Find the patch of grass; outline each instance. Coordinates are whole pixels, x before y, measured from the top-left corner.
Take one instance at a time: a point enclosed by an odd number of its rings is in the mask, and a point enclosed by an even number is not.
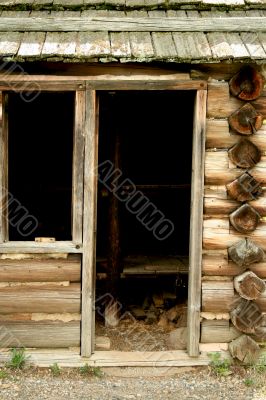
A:
[[[53,376],[59,376],[61,374],[61,370],[57,363],[55,363],[49,367]]]
[[[265,374],[266,372],[266,357],[263,357],[265,358],[259,360],[258,363],[257,363],[252,366],[253,370],[259,374]]]
[[[253,378],[247,378],[244,380],[244,384],[247,386],[254,386],[256,382],[255,381]]]
[[[13,348],[10,350],[11,354],[11,359],[10,361],[6,363],[6,366],[11,369],[22,369],[25,365],[26,361],[30,357],[25,355],[25,349],[23,348]]]
[[[219,352],[215,352],[213,353],[208,353],[208,357],[209,356],[211,360],[210,365],[212,370],[216,375],[217,376],[227,376],[231,374],[232,374],[231,367],[231,361],[228,359],[223,359],[222,360],[221,355]]]
[[[5,370],[0,370],[0,378],[1,380],[5,379],[9,377],[9,373]]]
[[[85,365],[79,368],[79,372],[84,375],[88,375],[95,376],[99,378],[101,378],[103,376],[103,372],[101,371],[100,367],[91,367],[87,365],[89,364],[85,364]]]

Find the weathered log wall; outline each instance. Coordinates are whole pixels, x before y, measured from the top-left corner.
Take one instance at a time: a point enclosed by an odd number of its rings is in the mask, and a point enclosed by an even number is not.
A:
[[[0,259],[0,347],[20,347],[59,348],[80,346],[80,328],[81,294],[80,282],[81,278],[81,260],[79,255],[71,255],[63,259],[39,258],[35,258],[18,260],[8,259]]]
[[[230,321],[230,312],[240,297],[234,289],[233,278],[243,273],[243,268],[232,261],[228,255],[228,248],[245,237],[249,238],[257,245],[266,251],[266,224],[264,218],[266,214],[266,195],[264,189],[266,185],[266,124],[262,125],[261,129],[254,134],[248,137],[248,140],[257,146],[261,153],[261,160],[249,171],[256,180],[261,183],[263,190],[262,195],[249,203],[262,217],[258,226],[251,234],[244,235],[236,231],[229,222],[229,215],[243,203],[233,200],[227,193],[226,185],[230,183],[243,174],[244,170],[235,166],[228,157],[228,150],[240,140],[241,136],[231,130],[228,121],[228,117],[246,103],[229,94],[229,79],[242,67],[232,66],[203,66],[204,75],[209,78],[208,89],[205,172],[204,223],[203,233],[202,290],[202,308],[201,343],[221,343],[230,342],[242,334]],[[261,115],[266,123],[266,87],[260,97],[250,102]],[[260,278],[266,279],[266,259],[251,265],[247,267]],[[266,311],[266,293],[264,293],[255,302],[264,314]],[[194,77],[199,76],[200,67],[194,72]]]

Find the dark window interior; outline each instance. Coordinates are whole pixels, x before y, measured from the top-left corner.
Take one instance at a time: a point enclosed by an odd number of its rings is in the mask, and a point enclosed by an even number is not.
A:
[[[9,240],[32,240],[36,237],[54,237],[58,240],[71,240],[72,155],[73,149],[74,101],[74,93],[40,93],[32,102],[25,102],[22,95],[10,92],[8,108],[9,132],[9,191],[15,199],[33,215],[38,221],[37,229],[27,237],[22,236],[15,226],[9,225]]]
[[[130,178],[150,200],[165,216],[173,222],[175,228],[173,233],[166,240],[160,241],[137,220],[136,216],[131,214],[121,202],[119,206],[119,222],[121,234],[121,248],[123,256],[135,254],[176,255],[188,255],[189,245],[191,170],[193,119],[195,92],[187,91],[139,91],[133,92],[101,92],[100,99],[99,163],[112,158],[111,151],[115,136],[118,135],[120,144],[120,163],[123,178]],[[97,253],[102,256],[106,255],[108,239],[108,215],[109,199],[108,190],[99,182],[98,201],[98,222]]]

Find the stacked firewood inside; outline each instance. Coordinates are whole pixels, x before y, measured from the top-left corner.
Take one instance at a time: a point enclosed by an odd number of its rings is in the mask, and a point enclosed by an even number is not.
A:
[[[205,195],[212,191],[212,199],[208,196],[205,200],[205,213],[215,214],[215,218],[206,219],[204,234],[204,248],[208,250],[204,256],[203,265],[203,271],[207,276],[203,278],[203,310],[202,317],[206,318],[202,323],[202,342],[229,342],[229,350],[232,356],[246,363],[252,362],[260,355],[260,348],[258,342],[266,341],[266,321],[264,313],[266,309],[266,287],[264,279],[266,274],[264,250],[266,249],[265,234],[265,223],[263,219],[266,214],[265,200],[263,188],[265,184],[264,153],[266,149],[266,144],[262,129],[263,120],[266,110],[264,102],[260,103],[264,85],[264,78],[258,70],[250,66],[243,68],[234,75],[228,84],[232,97],[229,97],[231,103],[240,106],[228,115],[228,123],[230,128],[227,143],[221,146],[227,148],[227,155],[222,149],[225,175],[217,166],[221,155],[216,153],[217,161],[215,167],[207,152],[206,163],[206,180],[210,185],[206,191]],[[209,279],[208,275],[217,275],[213,280]],[[210,135],[209,141],[213,142],[214,135]],[[208,313],[214,314],[213,318],[208,318]],[[213,173],[211,168],[217,167]],[[208,146],[208,131],[207,133],[207,148]],[[220,192],[217,196],[217,187]]]

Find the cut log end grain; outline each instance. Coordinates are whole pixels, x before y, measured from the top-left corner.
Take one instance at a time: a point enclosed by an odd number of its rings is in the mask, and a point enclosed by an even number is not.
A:
[[[242,298],[249,300],[254,300],[260,297],[263,292],[265,291],[266,287],[265,282],[261,279],[254,273],[251,271],[247,271],[242,274],[234,278],[234,285],[235,289]]]
[[[241,202],[254,200],[262,194],[263,192],[259,182],[250,174],[246,172],[226,186],[228,195],[233,199]]]
[[[230,214],[229,218],[232,225],[238,232],[246,234],[253,232],[257,227],[260,221],[261,216],[260,215],[255,209],[248,204],[245,204],[240,207]]]
[[[253,100],[257,98],[261,95],[263,88],[264,84],[264,80],[263,75],[259,72],[253,67],[249,66],[245,66],[236,74],[232,77],[229,83],[230,91],[232,95],[237,97],[242,100],[248,101]]]
[[[232,162],[234,164],[238,167],[243,168],[251,168],[255,166],[261,159],[261,153],[257,146],[253,144],[253,143],[246,139],[242,139],[231,148],[228,150],[228,154],[229,158]]]
[[[260,354],[260,348],[259,346],[253,339],[246,335],[241,335],[241,336],[235,339],[230,343],[229,344],[229,349],[230,353],[233,358],[236,358],[245,364],[253,364],[258,358]]]
[[[261,127],[263,122],[263,118],[262,114],[258,113],[254,107],[249,103],[247,103],[239,109],[230,115],[228,120],[229,124],[233,131],[243,135],[248,135],[255,134]]]
[[[238,299],[235,303],[230,313],[231,320],[234,326],[241,332],[248,334],[255,334],[257,328],[261,326],[263,319],[263,315],[258,305],[251,301],[243,299]]]
[[[229,248],[228,249],[228,254],[231,260],[241,267],[246,268],[251,264],[261,262],[264,258],[264,251],[258,246],[255,243],[248,239],[243,239],[238,242]]]

